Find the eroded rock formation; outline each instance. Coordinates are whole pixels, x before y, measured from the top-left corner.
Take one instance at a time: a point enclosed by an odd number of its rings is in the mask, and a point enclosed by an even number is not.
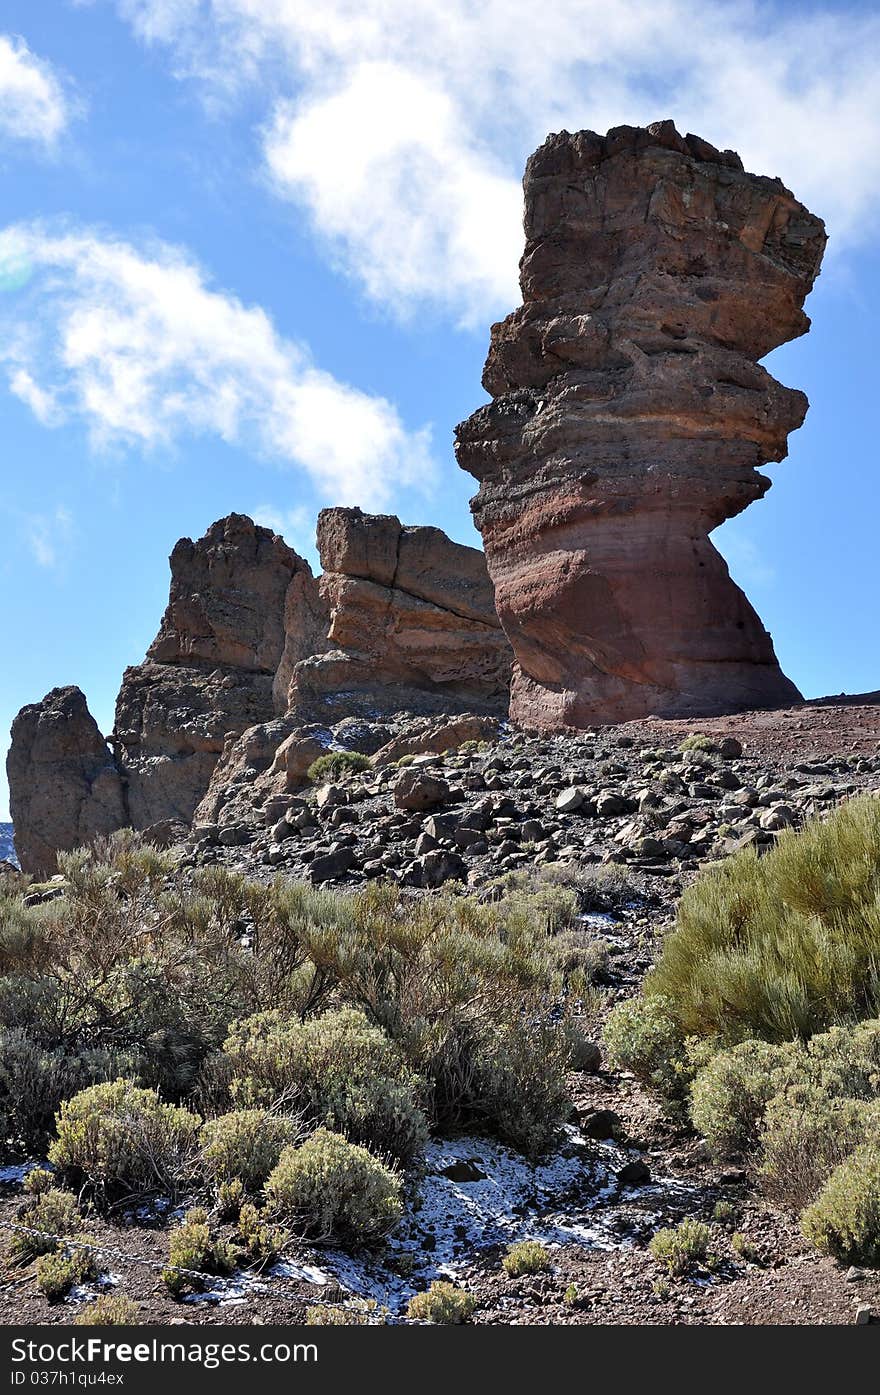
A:
[[[507,712],[511,649],[499,625],[483,553],[451,541],[439,528],[404,527],[395,516],[368,515],[355,508],[324,509],[318,518],[317,543],[323,569],[319,591],[330,615],[325,650],[295,666],[288,694],[288,706],[314,718],[332,719],[351,714],[375,715],[403,709],[423,714],[464,711]]]
[[[484,543],[499,616],[515,651],[510,717],[527,726],[550,729],[657,715],[701,714],[789,703],[800,695],[778,666],[771,639],[709,539],[710,531],[763,495],[771,483],[755,468],[786,456],[788,433],[803,423],[807,398],[777,383],[756,360],[810,327],[801,306],[818,272],[825,244],[824,226],[778,180],[745,173],[738,157],[663,122],[651,127],[552,135],[528,162],[524,181],[526,246],[521,265],[522,306],[493,329],[483,384],[494,400],[457,428],[457,459],[481,484],[471,506]]]
[[[85,844],[124,825],[127,821],[121,779],[111,752],[88,708],[83,693],[75,685],[53,689],[40,703],[25,706],[13,721],[11,746],[7,764],[16,849],[22,870],[43,877],[57,871],[56,852]]]
[[[308,566],[278,535],[235,513],[211,525],[204,537],[195,542],[185,537],[174,546],[170,561],[172,575],[169,604],[144,664],[126,670],[117,704],[114,736],[117,758],[126,779],[129,817],[133,826],[140,829],[169,818],[189,822],[205,792],[227,736],[274,717],[273,688],[276,671],[286,649],[285,607],[288,588],[317,597],[317,585]]]
[[[118,699],[110,752],[78,689],[58,689],[17,717],[8,764],[17,846],[25,871],[54,871],[54,852],[130,824],[165,844],[192,824],[234,827],[242,812],[294,799],[312,762],[330,748],[375,752],[395,735],[396,727],[376,720],[376,713],[506,712],[511,652],[494,612],[491,587],[481,552],[453,543],[436,528],[404,528],[396,518],[368,516],[355,509],[325,509],[319,521],[319,549],[327,572],[318,583],[308,566],[280,537],[239,514],[220,520],[197,543],[183,538],[172,551],[170,602],[144,663],[126,669]]]

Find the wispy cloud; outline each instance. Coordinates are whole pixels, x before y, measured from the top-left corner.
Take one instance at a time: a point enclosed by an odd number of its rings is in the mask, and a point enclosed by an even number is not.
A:
[[[61,78],[49,62],[33,53],[22,38],[0,34],[0,142],[25,141],[52,150],[77,109],[77,103],[72,100]]]
[[[38,566],[49,569],[57,567],[64,559],[70,549],[74,528],[72,516],[66,508],[59,506],[50,512],[25,514],[21,516],[21,529],[24,540]]]
[[[407,430],[392,402],[342,383],[314,364],[306,348],[280,335],[265,311],[209,286],[201,269],[181,250],[158,242],[145,249],[86,229],[54,231],[37,224],[11,226],[0,234],[0,266],[18,267],[20,288],[0,302],[0,313],[9,386],[45,423],[78,420],[85,424],[96,447],[168,448],[187,436],[209,435],[257,450],[266,459],[305,470],[327,502],[382,505],[400,485],[426,486],[432,475],[429,429]]]
[[[672,115],[679,127],[740,151],[748,169],[779,176],[829,222],[833,249],[873,235],[880,204],[880,14],[853,6],[806,7],[735,0],[620,0],[479,0],[323,0],[319,6],[283,0],[117,0],[121,11],[144,41],[167,45],[178,76],[198,79],[204,92],[233,99],[242,92],[263,107],[258,139],[274,190],[306,209],[323,244],[371,296],[402,315],[429,301],[471,324],[508,309],[516,302],[516,262],[521,249],[519,184],[524,158],[551,130],[636,124]]]

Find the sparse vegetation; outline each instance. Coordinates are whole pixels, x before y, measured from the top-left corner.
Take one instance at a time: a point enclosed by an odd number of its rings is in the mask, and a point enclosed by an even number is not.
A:
[[[805,1236],[821,1250],[846,1263],[880,1265],[880,1148],[875,1137],[873,1141],[862,1145],[834,1170],[814,1202],[803,1213],[802,1226]]]
[[[543,1245],[535,1241],[525,1241],[510,1246],[502,1261],[503,1270],[511,1277],[518,1277],[543,1272],[552,1267],[549,1253]]]
[[[281,1217],[296,1231],[318,1240],[358,1246],[376,1242],[397,1225],[402,1213],[400,1177],[366,1149],[327,1129],[319,1128],[301,1146],[285,1148],[266,1185],[266,1195]]]
[[[207,1285],[207,1280],[200,1275],[229,1275],[236,1267],[236,1254],[230,1245],[216,1236],[210,1225],[207,1212],[202,1208],[193,1208],[187,1213],[183,1224],[171,1232],[169,1240],[169,1264],[161,1275],[173,1297],[181,1297],[185,1292],[201,1292]]]
[[[668,1098],[673,1099],[683,1093],[691,1073],[683,1037],[676,1022],[672,1003],[658,995],[626,1000],[613,1008],[606,1021],[604,1034],[610,1060]]]
[[[81,1309],[74,1319],[74,1324],[84,1326],[125,1326],[138,1325],[140,1321],[140,1309],[136,1303],[124,1295],[116,1295],[107,1294],[101,1296]]]
[[[767,1105],[781,1084],[780,1074],[791,1054],[789,1049],[761,1041],[747,1041],[716,1054],[697,1074],[691,1090],[691,1116],[694,1124],[716,1154],[723,1155],[747,1151],[755,1147],[759,1138]]]
[[[435,1280],[426,1291],[414,1295],[408,1304],[407,1315],[414,1320],[425,1321],[432,1324],[454,1325],[465,1322],[473,1313],[477,1305],[476,1297],[446,1281]]]
[[[98,1273],[93,1253],[85,1247],[77,1246],[63,1252],[59,1250],[44,1254],[37,1259],[36,1268],[37,1286],[49,1302],[57,1302],[66,1296],[75,1285],[95,1279]]]
[[[681,754],[696,752],[707,755],[715,753],[718,748],[716,742],[708,736],[702,733],[692,733],[683,739],[678,748]]]
[[[278,1012],[263,1013],[237,1024],[223,1047],[231,1070],[231,1094],[238,1104],[286,1107],[377,1150],[408,1162],[422,1149],[427,1137],[427,1122],[418,1100],[424,1092],[423,1082],[408,1067],[398,1047],[358,1009],[342,1008],[305,1021],[288,1019]]]
[[[809,821],[800,831],[785,830],[764,858],[747,849],[711,867],[684,892],[678,910],[675,930],[666,940],[659,963],[645,981],[647,997],[662,999],[682,1036],[717,1037],[728,1041],[751,1037],[777,1042],[807,1038],[833,1025],[877,1016],[880,1009],[880,977],[875,970],[880,950],[880,800],[862,797],[841,805],[826,819]]]
[[[55,1252],[59,1243],[56,1237],[75,1236],[82,1232],[83,1222],[75,1197],[69,1192],[53,1187],[38,1193],[18,1208],[15,1221],[24,1229],[13,1232],[9,1246],[9,1255],[12,1262],[25,1263],[38,1256]]]
[[[88,1087],[60,1106],[56,1139],[49,1151],[49,1159],[65,1179],[78,1186],[87,1185],[101,1201],[161,1190],[175,1192],[194,1172],[200,1119],[185,1109],[163,1103],[154,1090],[141,1088],[124,1079]]]
[[[262,1186],[277,1163],[282,1149],[297,1138],[299,1130],[296,1120],[262,1109],[234,1111],[207,1121],[201,1128],[201,1160],[204,1173],[220,1186],[234,1184],[237,1180],[245,1190],[256,1191]],[[227,1190],[224,1203],[229,1206],[234,1194]]]
[[[339,751],[329,753],[316,759],[308,768],[307,777],[313,784],[326,783],[354,773],[369,769],[372,765],[369,757],[357,752]]]
[[[692,1219],[685,1219],[676,1228],[664,1228],[657,1231],[649,1243],[650,1254],[666,1268],[670,1276],[681,1276],[697,1265],[705,1264],[709,1256],[709,1246],[712,1233],[707,1225]]]

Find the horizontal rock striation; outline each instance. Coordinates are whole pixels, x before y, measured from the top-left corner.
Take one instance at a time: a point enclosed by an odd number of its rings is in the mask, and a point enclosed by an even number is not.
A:
[[[395,516],[368,515],[355,508],[323,509],[318,519],[317,542],[323,570],[319,589],[329,617],[325,649],[295,666],[288,694],[288,706],[316,720],[359,714],[371,716],[402,710],[425,714],[464,711],[506,713],[512,655],[495,613],[492,587],[481,551],[451,541],[441,530],[430,527],[404,527]]]
[[[169,604],[144,664],[126,669],[117,703],[114,737],[117,758],[126,780],[129,816],[133,826],[141,829],[168,818],[189,822],[205,793],[227,737],[275,716],[273,692],[276,671],[286,651],[285,610],[288,589],[311,594],[317,603],[317,584],[308,565],[278,535],[235,513],[211,525],[204,537],[195,542],[185,537],[174,546],[170,561],[172,575]],[[303,640],[303,648],[311,653],[310,638]]]
[[[170,604],[144,662],[125,670],[109,749],[77,689],[58,689],[17,717],[8,762],[17,844],[25,871],[54,871],[56,852],[128,825],[165,844],[191,825],[233,827],[246,811],[293,799],[315,758],[335,748],[374,752],[394,737],[399,724],[384,725],[376,713],[505,712],[512,654],[494,612],[491,587],[481,552],[455,544],[436,528],[404,528],[396,518],[370,516],[353,509],[324,510],[319,525],[319,547],[327,572],[318,583],[308,566],[280,537],[239,514],[219,520],[196,542],[184,538],[172,550]]]
[[[821,264],[825,227],[778,180],[745,173],[738,157],[662,122],[648,128],[552,135],[528,162],[524,181],[526,246],[521,265],[522,306],[493,329],[483,383],[494,400],[457,428],[456,457],[481,485],[471,507],[484,544],[499,616],[515,652],[510,717],[526,726],[551,729],[659,715],[703,714],[790,703],[800,695],[780,670],[769,635],[709,539],[710,531],[763,495],[771,483],[756,468],[786,456],[788,433],[802,424],[808,404],[804,394],[781,386],[756,361],[772,349],[808,330],[802,306]]]

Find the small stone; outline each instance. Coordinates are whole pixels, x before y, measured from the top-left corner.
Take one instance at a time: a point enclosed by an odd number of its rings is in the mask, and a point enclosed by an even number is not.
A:
[[[582,790],[577,787],[570,787],[560,793],[555,802],[555,807],[559,812],[566,813],[576,812],[583,805],[585,796]]]
[[[650,1170],[647,1164],[641,1159],[632,1159],[621,1167],[616,1174],[616,1181],[621,1188],[635,1187],[647,1184],[650,1180]]]

